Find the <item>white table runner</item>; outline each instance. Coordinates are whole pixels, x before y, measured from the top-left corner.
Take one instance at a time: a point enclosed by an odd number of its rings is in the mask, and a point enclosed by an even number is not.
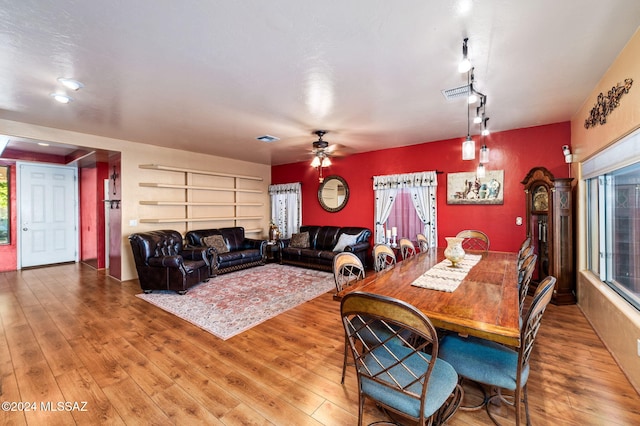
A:
[[[483,255],[475,255],[467,254],[463,260],[457,263],[457,267],[452,267],[450,261],[445,259],[431,268],[415,280],[413,281],[412,285],[418,287],[448,292],[455,291],[467,274],[481,259]]]

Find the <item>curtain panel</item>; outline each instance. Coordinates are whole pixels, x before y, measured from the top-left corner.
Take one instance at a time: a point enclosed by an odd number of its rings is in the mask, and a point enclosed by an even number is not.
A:
[[[301,182],[272,185],[269,186],[269,191],[271,202],[271,220],[278,228],[280,232],[281,238],[290,238],[292,234],[298,232],[301,222],[302,213],[301,204]]]

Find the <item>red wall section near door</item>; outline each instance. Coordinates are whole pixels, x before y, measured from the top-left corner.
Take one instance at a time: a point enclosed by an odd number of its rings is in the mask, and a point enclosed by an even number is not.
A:
[[[17,269],[17,214],[16,191],[16,168],[15,164],[6,164],[10,166],[10,190],[10,244],[6,244],[0,245],[0,272],[13,271]]]
[[[492,250],[516,251],[525,237],[525,226],[516,226],[515,221],[517,216],[524,217],[526,212],[523,188],[520,183],[530,169],[537,166],[545,166],[556,177],[569,177],[569,167],[564,161],[561,146],[570,144],[570,122],[564,122],[555,124],[493,133],[486,137],[486,143],[490,150],[490,161],[487,165],[488,170],[504,170],[504,205],[446,205],[447,173],[475,171],[478,164],[478,149],[482,145],[480,136],[475,136],[476,146],[476,161],[465,161],[461,160],[461,146],[462,138],[426,143],[405,147],[370,152],[332,159],[332,166],[325,170],[325,176],[335,174],[344,177],[350,187],[350,197],[345,209],[335,213],[329,213],[323,210],[317,200],[318,172],[306,162],[272,166],[272,184],[302,182],[302,210],[303,224],[312,225],[361,226],[374,230],[374,199],[372,185],[372,176],[435,170],[445,172],[438,175],[438,227],[439,245],[445,245],[444,237],[454,235],[461,229],[481,229],[490,236]],[[330,132],[325,139],[332,142],[348,145],[348,140],[333,140]]]

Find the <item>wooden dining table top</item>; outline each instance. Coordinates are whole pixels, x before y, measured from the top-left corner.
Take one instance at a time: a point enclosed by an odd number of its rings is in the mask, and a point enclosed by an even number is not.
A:
[[[448,292],[428,289],[412,286],[412,282],[436,264],[444,260],[444,248],[436,248],[397,263],[394,267],[380,272],[369,274],[362,280],[356,282],[333,297],[338,301],[348,292],[361,291],[382,295],[402,300],[414,306],[425,314],[436,327],[451,331],[474,336],[516,347],[520,346],[517,253],[489,251],[483,254],[482,258],[469,272],[454,292]],[[469,252],[477,255],[482,252]]]

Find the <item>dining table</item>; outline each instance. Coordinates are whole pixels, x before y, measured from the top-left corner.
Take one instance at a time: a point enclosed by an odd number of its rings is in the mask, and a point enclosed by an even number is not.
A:
[[[341,300],[343,296],[351,292],[359,291],[381,295],[401,300],[415,307],[426,315],[435,327],[449,331],[481,338],[515,347],[520,347],[518,276],[517,253],[493,251],[469,252],[481,256],[479,260],[468,272],[452,292],[420,287],[413,285],[414,281],[438,264],[447,266],[443,247],[438,247],[422,252],[399,262],[394,266],[379,272],[367,274],[365,278],[357,281],[333,296],[337,300]]]

